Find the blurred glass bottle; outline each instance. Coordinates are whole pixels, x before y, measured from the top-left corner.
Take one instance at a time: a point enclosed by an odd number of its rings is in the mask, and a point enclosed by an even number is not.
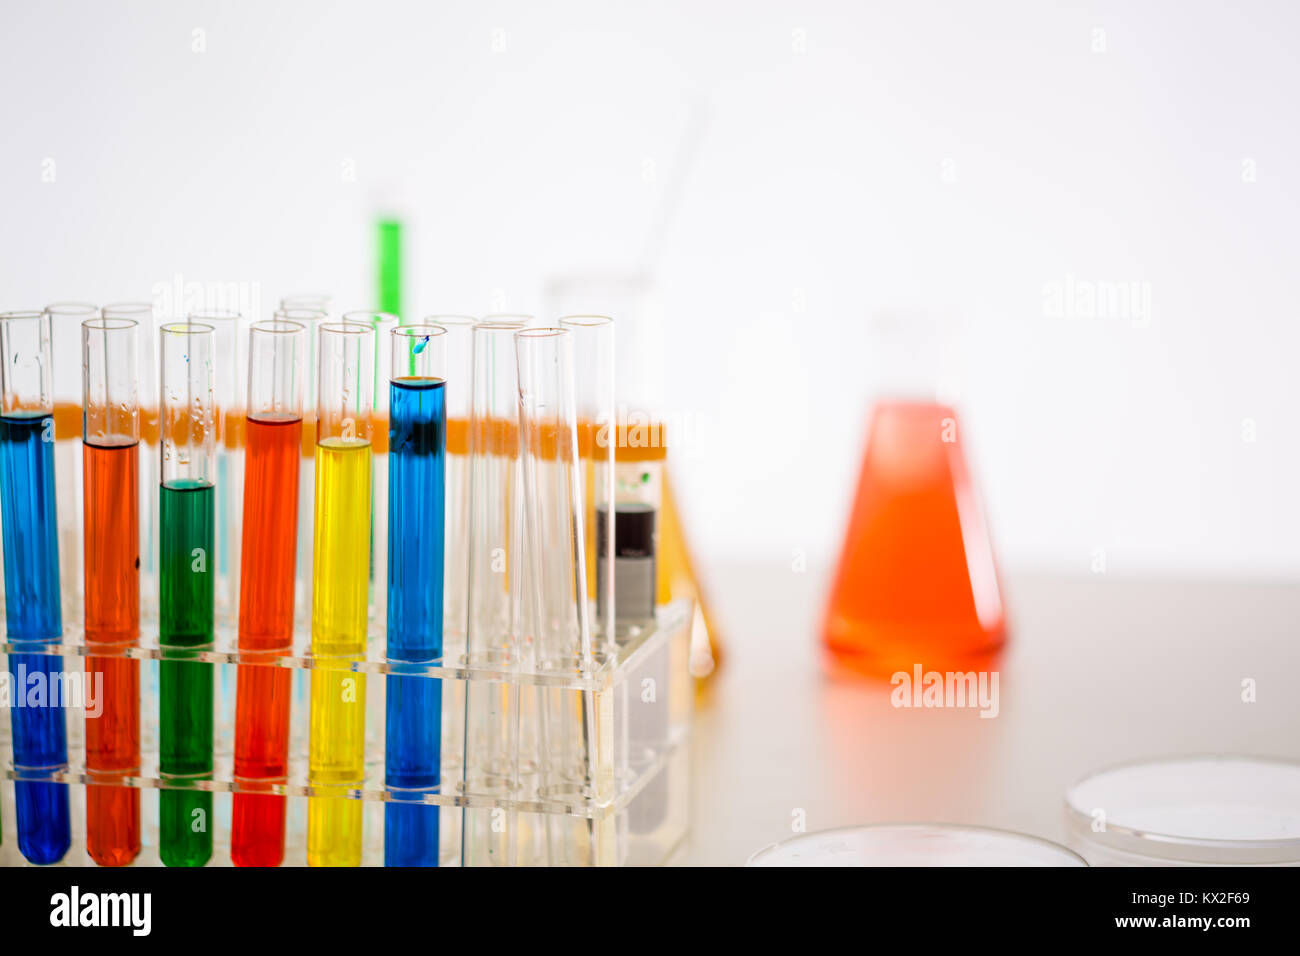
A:
[[[956,408],[939,397],[952,390],[949,363],[953,329],[926,315],[889,313],[872,320],[872,354],[880,363],[872,379],[876,392],[851,513],[825,619],[824,639],[833,663],[857,672],[886,677],[899,671],[975,669],[986,663],[1006,641],[1006,623],[992,546],[964,453],[964,435]]]

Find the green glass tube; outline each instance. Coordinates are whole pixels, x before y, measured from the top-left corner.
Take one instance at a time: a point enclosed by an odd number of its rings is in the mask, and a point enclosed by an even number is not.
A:
[[[402,316],[402,241],[403,229],[401,221],[392,217],[381,217],[377,223],[377,268],[376,279],[379,295],[379,310],[396,316]]]
[[[212,855],[213,801],[211,790],[201,789],[213,774],[213,664],[196,659],[201,652],[211,650],[214,638],[215,520],[214,451],[216,411],[213,395],[213,335],[211,326],[190,322],[169,324],[162,329],[161,372],[162,477],[159,515],[160,601],[160,643],[167,652],[160,666],[160,772],[164,781],[159,804],[160,856],[167,866],[203,866]]]

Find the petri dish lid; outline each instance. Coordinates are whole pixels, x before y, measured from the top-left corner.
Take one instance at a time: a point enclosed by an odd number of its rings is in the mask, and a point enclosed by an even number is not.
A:
[[[758,867],[819,867],[892,866],[949,867],[970,866],[1087,866],[1082,858],[1066,848],[1046,840],[1010,831],[982,827],[941,824],[880,824],[838,828],[800,836],[768,846],[751,855],[747,865]]]
[[[1066,791],[1067,819],[1074,834],[1082,840],[1149,858],[1205,864],[1300,863],[1300,761],[1275,758],[1216,755],[1163,757],[1104,768],[1086,776]]]

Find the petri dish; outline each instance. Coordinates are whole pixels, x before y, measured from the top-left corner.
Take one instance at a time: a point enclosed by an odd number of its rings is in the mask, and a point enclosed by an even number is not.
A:
[[[990,828],[944,824],[880,824],[839,828],[803,835],[768,846],[751,855],[747,865],[758,867],[845,867],[868,866],[956,867],[975,866],[1087,866],[1086,861],[1067,848],[1043,839],[1015,832]]]
[[[1167,756],[1096,770],[1073,785],[1065,796],[1070,843],[1093,865],[1300,865],[1300,761],[1276,758],[1217,755]]]

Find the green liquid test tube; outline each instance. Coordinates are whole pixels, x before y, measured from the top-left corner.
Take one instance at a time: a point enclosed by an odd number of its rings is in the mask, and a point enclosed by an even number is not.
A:
[[[160,641],[167,653],[160,667],[160,770],[165,784],[160,793],[160,855],[167,866],[203,866],[212,855],[213,803],[211,790],[200,789],[213,773],[213,664],[188,658],[211,649],[214,637],[214,569],[215,493],[213,485],[216,412],[213,389],[213,327],[193,320],[166,326],[161,331],[161,425],[162,485],[160,491]]]

